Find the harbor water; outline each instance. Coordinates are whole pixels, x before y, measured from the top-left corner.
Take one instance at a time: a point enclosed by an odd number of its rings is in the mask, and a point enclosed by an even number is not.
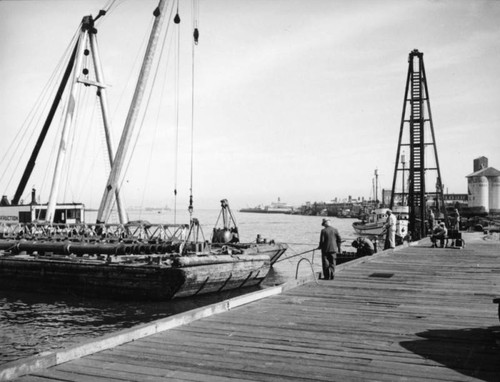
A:
[[[107,299],[104,290],[101,298],[84,298],[76,295],[45,293],[41,291],[25,292],[0,291],[0,364],[4,364],[18,359],[72,345],[85,340],[196,308],[254,290],[249,288],[236,291],[230,291],[218,294],[163,302],[126,302]],[[319,251],[299,255],[318,246],[322,217],[297,215],[242,213],[234,212],[242,242],[253,242],[258,234],[267,239],[289,244],[289,248],[282,258],[271,270],[262,287],[277,285],[295,278],[298,261],[303,257],[313,260],[315,272],[321,271]],[[144,220],[154,223],[182,223],[189,221],[187,214],[174,217],[172,212],[163,210],[159,211],[150,210],[145,212],[130,212],[130,220]],[[352,227],[353,219],[331,218],[333,226],[337,228],[345,241],[343,250],[354,251],[350,244],[355,236]],[[219,215],[219,210],[199,210],[193,216],[199,219],[205,236],[208,240]],[[299,271],[299,277],[311,274],[312,270],[308,263],[302,262]],[[92,221],[92,212],[88,212],[86,221]]]

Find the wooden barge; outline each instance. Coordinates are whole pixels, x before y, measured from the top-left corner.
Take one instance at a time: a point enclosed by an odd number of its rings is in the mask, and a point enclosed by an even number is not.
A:
[[[176,257],[166,260],[159,257],[141,260],[110,261],[95,259],[85,259],[69,256],[54,256],[12,255],[1,254],[0,259],[0,287],[19,290],[55,291],[73,292],[84,296],[133,300],[167,300],[180,297],[186,297],[257,285],[266,277],[270,267],[270,259],[266,254],[246,255],[216,255]]]
[[[287,249],[287,245],[273,242],[266,243],[192,242],[193,230],[186,225],[152,225],[148,224],[106,225],[75,225],[53,226],[50,232],[47,225],[15,225],[8,228],[4,223],[0,241],[0,288],[4,289],[69,292],[87,296],[128,300],[166,300],[259,285],[266,276],[270,268]]]
[[[153,13],[154,20],[135,89],[116,153],[112,145],[105,83],[98,50],[96,21],[107,14],[103,9],[95,18],[90,15],[83,17],[78,35],[69,48],[70,55],[63,60],[66,67],[32,153],[11,202],[5,195],[0,202],[0,287],[41,291],[48,290],[67,290],[86,295],[111,298],[164,300],[256,285],[265,278],[271,266],[285,251],[288,246],[274,243],[240,243],[237,228],[226,199],[222,199],[222,228],[214,228],[211,240],[205,240],[197,219],[193,217],[193,194],[189,195],[190,224],[174,225],[129,222],[120,193],[121,184],[134,137],[145,89],[154,79],[149,79],[153,66],[161,63],[154,58],[164,23],[175,22],[168,18],[168,1],[161,0]],[[76,128],[75,117],[80,103],[78,97],[83,86],[96,86],[99,100],[110,170],[94,225],[84,224],[84,204],[63,204],[59,202],[67,151],[73,145],[69,143],[70,131]],[[67,94],[68,106],[64,108],[58,153],[47,204],[39,204],[33,189],[31,204],[22,204],[21,198],[32,173],[41,148],[63,96]],[[115,225],[108,224],[115,207],[121,224]],[[196,44],[197,28],[193,35]]]

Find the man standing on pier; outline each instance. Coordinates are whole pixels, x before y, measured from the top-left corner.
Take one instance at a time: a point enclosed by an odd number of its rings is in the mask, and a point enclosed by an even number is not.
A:
[[[323,273],[324,279],[330,280],[334,280],[334,276],[336,261],[336,254],[340,253],[341,247],[341,238],[339,234],[338,230],[331,226],[330,219],[325,218],[322,222],[322,226],[324,227],[321,231],[320,236],[320,240],[318,249],[321,249],[322,255],[322,261]]]
[[[387,218],[386,222],[384,226],[384,231],[386,234],[384,249],[384,250],[388,249],[392,249],[395,248],[395,237],[397,220],[394,214],[392,214],[392,211],[388,209],[386,212]]]

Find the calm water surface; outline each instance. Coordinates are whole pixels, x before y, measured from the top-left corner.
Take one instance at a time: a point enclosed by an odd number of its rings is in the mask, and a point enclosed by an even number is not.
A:
[[[164,302],[118,302],[106,299],[104,295],[102,299],[90,299],[66,294],[57,295],[40,292],[26,293],[0,291],[0,364],[78,343],[85,340],[196,308],[255,290],[256,288]],[[280,284],[295,277],[297,263],[301,256],[297,256],[288,260],[284,258],[310,250],[318,245],[322,217],[276,214],[235,213],[242,242],[254,241],[257,235],[280,242],[288,243],[290,248],[285,254],[283,260],[276,264],[265,281],[264,286]],[[170,211],[163,212],[150,211],[130,214],[132,220],[147,220],[153,223],[174,223],[174,217]],[[200,221],[207,240],[219,215],[219,210],[201,210],[194,214]],[[349,243],[355,236],[351,226],[353,219],[340,219],[332,218],[332,222],[346,241],[344,250],[352,250]],[[311,273],[311,268],[303,262],[298,274],[304,276]],[[321,269],[319,253],[315,252],[314,257],[314,267],[317,272]],[[178,214],[175,219],[177,223],[188,222],[187,214],[183,216]],[[88,212],[86,221],[92,221],[93,213]],[[312,252],[305,256],[312,260]]]

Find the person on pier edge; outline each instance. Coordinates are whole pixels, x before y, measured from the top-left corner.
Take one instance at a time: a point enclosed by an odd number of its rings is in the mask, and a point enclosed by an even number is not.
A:
[[[432,208],[429,208],[428,213],[428,231],[426,232],[430,232],[432,234],[435,224],[435,216]]]
[[[451,217],[451,224],[450,229],[452,229],[458,231],[460,230],[460,214],[458,210],[458,209],[455,208],[453,213]]]
[[[336,254],[341,252],[341,238],[339,233],[337,229],[331,226],[331,220],[326,218],[322,222],[322,226],[324,227],[321,231],[320,236],[320,240],[318,248],[322,251],[322,256],[323,278],[329,280],[334,280],[334,275],[336,263]]]
[[[387,210],[386,215],[387,213],[387,218],[386,222],[384,226],[384,231],[386,235],[385,240],[384,250],[388,249],[395,248],[395,237],[397,220],[395,216],[392,212],[391,210]]]
[[[374,251],[374,246],[373,242],[369,239],[365,237],[359,237],[354,241],[352,242],[352,246],[357,249],[356,254],[359,256],[368,256],[373,255]]]

